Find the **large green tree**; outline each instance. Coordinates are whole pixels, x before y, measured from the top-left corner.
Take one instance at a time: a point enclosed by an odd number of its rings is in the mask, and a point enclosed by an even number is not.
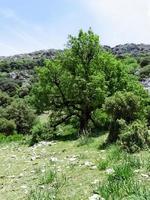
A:
[[[100,45],[99,41],[99,37],[93,33],[91,29],[87,32],[80,31],[77,37],[69,36],[68,42],[65,50],[59,53],[54,59],[50,61],[46,61],[45,67],[38,69],[39,82],[35,86],[33,89],[33,95],[34,103],[38,111],[41,112],[45,110],[51,110],[51,126],[55,128],[60,124],[68,122],[69,120],[76,119],[78,126],[80,134],[88,132],[88,128],[89,122],[93,122],[95,125],[94,113],[97,109],[101,108],[104,102],[106,97],[113,95],[116,91],[129,90],[129,91],[134,89],[132,86],[131,79],[133,82],[137,82],[134,76],[128,72],[129,67],[126,67],[125,63],[118,60],[111,54],[105,51]]]

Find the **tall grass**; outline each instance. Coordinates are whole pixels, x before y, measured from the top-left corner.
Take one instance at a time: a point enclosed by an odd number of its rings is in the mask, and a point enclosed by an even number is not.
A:
[[[25,139],[23,135],[21,134],[15,134],[7,136],[3,135],[5,134],[0,134],[0,143],[4,143],[17,142],[23,141]]]
[[[28,197],[28,200],[60,200],[62,199],[58,197],[59,193],[59,191],[66,183],[66,177],[63,175],[58,175],[56,171],[51,169],[47,167],[47,168],[44,174],[39,178],[39,182],[37,186],[33,189],[31,191]]]
[[[149,166],[149,161],[145,161],[143,157],[143,159],[136,155],[129,154],[120,150],[118,146],[113,146],[108,149],[108,151],[106,157],[102,160],[100,161],[98,166],[100,170],[104,170],[109,167],[113,169],[112,173],[108,174],[105,181],[100,185],[99,184],[97,192],[106,200],[150,200],[150,188],[147,183],[145,184],[143,180],[138,180],[135,176],[135,169],[137,169],[144,170],[142,169],[148,170],[150,165]]]
[[[53,182],[55,180],[56,176],[56,172],[55,172],[50,169],[48,170],[47,170],[43,176],[42,176],[40,180],[40,184],[44,185],[45,184],[49,184]]]

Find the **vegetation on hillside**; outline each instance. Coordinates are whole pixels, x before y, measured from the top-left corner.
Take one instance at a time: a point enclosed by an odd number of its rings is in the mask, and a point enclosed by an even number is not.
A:
[[[1,147],[0,152],[2,160],[0,176],[0,183],[4,189],[0,195],[0,199],[6,195],[10,200],[14,191],[13,199],[21,198],[32,200],[86,199],[93,200],[94,198],[107,200],[138,199],[148,200],[150,195],[149,185],[149,172],[150,168],[149,161],[150,133],[150,97],[148,92],[139,81],[149,77],[149,72],[150,58],[148,54],[133,57],[129,55],[122,56],[119,52],[116,56],[100,45],[99,37],[90,28],[87,32],[80,31],[76,37],[70,35],[65,49],[51,55],[51,59],[38,58],[34,60],[28,57],[24,60],[13,61],[2,59],[0,62],[0,145]],[[24,191],[24,194],[18,187],[24,183],[21,187]],[[9,190],[10,183],[14,190]],[[9,168],[6,167],[9,161]]]

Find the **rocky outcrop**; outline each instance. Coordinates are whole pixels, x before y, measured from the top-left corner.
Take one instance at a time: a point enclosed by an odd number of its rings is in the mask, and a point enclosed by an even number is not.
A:
[[[114,47],[104,46],[105,49],[110,51],[114,54],[120,57],[122,57],[126,55],[127,54],[129,54],[136,57],[141,55],[144,54],[150,54],[150,45],[144,44],[134,44],[132,43],[128,44],[129,43],[122,45],[118,45]]]
[[[54,58],[54,57],[58,51],[59,50],[50,49],[52,50],[43,50],[27,54],[23,54],[6,57],[0,57],[0,89],[10,94],[10,95],[14,95],[18,90],[21,97],[22,96],[26,95],[30,91],[31,85],[33,81],[35,76],[35,72],[34,68],[37,66],[43,66],[45,58],[46,59],[50,59]]]

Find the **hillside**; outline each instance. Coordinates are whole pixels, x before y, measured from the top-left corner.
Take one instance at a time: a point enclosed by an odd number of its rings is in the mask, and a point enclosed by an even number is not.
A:
[[[0,177],[0,199],[31,200],[119,200],[139,199],[149,200],[150,194],[150,164],[149,160],[150,138],[150,97],[148,92],[145,88],[149,89],[150,79],[150,54],[149,45],[142,44],[138,45],[131,44],[119,45],[113,48],[106,46],[100,46],[99,37],[90,28],[87,32],[79,31],[77,37],[70,36],[66,50],[49,50],[36,52],[8,57],[1,57],[0,64]],[[47,58],[49,61],[45,62]],[[146,87],[144,88],[141,83]]]
[[[20,96],[25,96],[29,91],[33,82],[35,77],[34,75],[35,73],[34,68],[37,66],[42,66],[45,59],[52,59],[56,54],[59,50],[50,49],[48,50],[43,50],[30,53],[17,55],[6,57],[0,57],[0,90],[5,91],[10,94],[13,95],[18,91]],[[145,86],[145,87],[149,89],[150,85],[150,78],[149,80],[150,74],[150,45],[142,44],[134,44],[130,44],[118,45],[114,47],[104,46],[104,49],[111,52],[115,55],[120,59],[124,58],[126,55],[130,55],[137,59],[138,65],[139,63],[140,68],[137,73]]]

